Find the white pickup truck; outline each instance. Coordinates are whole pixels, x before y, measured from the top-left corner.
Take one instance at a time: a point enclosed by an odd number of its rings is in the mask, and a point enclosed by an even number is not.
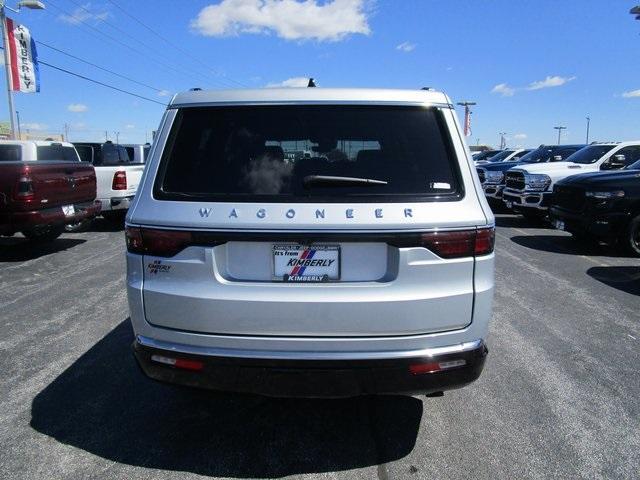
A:
[[[505,173],[506,184],[503,194],[503,200],[507,207],[522,214],[526,217],[542,217],[546,214],[552,199],[554,184],[558,181],[573,175],[604,170],[612,170],[624,168],[640,159],[640,140],[615,143],[593,143],[581,149],[570,156],[564,161],[516,167]]]
[[[102,143],[73,142],[75,147],[82,161],[90,162],[95,168],[97,180],[97,198],[101,203],[101,214],[105,219],[119,223],[123,221],[130,204],[136,193],[144,168],[143,161],[132,159],[124,146],[108,142]]]

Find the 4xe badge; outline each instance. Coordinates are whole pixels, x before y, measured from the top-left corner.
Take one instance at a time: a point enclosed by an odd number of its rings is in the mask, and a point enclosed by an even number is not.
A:
[[[167,273],[171,269],[171,265],[164,265],[161,260],[156,260],[147,265],[148,270],[150,274]]]

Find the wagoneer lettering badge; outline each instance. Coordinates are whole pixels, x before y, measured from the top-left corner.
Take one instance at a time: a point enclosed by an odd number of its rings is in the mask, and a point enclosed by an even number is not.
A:
[[[213,212],[213,208],[205,208],[203,207],[198,210],[200,217],[205,218],[209,218]],[[383,208],[374,208],[370,215],[372,218],[379,219],[383,218]],[[313,216],[318,220],[325,219],[326,214],[324,209],[316,209]],[[351,219],[355,218],[355,208],[347,208],[344,212],[344,218]],[[292,219],[296,217],[297,213],[295,209],[290,208],[286,210],[284,216],[289,219]],[[267,212],[265,208],[261,208],[256,211],[256,217],[260,219],[265,219],[267,216]],[[233,208],[229,211],[228,218],[240,219],[240,214],[236,208]],[[404,218],[413,218],[413,208],[402,208]]]

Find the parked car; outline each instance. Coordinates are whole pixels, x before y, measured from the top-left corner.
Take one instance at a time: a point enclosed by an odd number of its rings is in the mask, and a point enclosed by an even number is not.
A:
[[[123,222],[127,211],[136,192],[144,169],[144,164],[133,162],[124,146],[107,141],[103,143],[73,142],[82,160],[91,163],[95,168],[97,180],[97,197],[101,204],[101,211],[104,218],[117,223]]]
[[[501,201],[506,183],[505,176],[505,172],[513,168],[521,165],[525,167],[532,164],[562,161],[580,149],[585,145],[557,145],[551,146],[541,145],[540,147],[525,154],[520,153],[518,159],[504,162],[490,163],[480,166],[477,169],[487,199],[491,201]]]
[[[506,173],[506,187],[504,191],[503,198],[508,207],[512,208],[526,216],[535,217],[541,217],[546,216],[553,197],[553,185],[557,182],[572,175],[603,170],[619,169],[640,159],[640,142],[623,142],[621,143],[594,143],[584,147],[568,157],[565,161],[560,161],[542,165],[522,166],[512,169]]]
[[[640,160],[620,171],[589,173],[572,176],[557,182],[554,186],[553,204],[550,211],[551,220],[556,228],[570,232],[579,239],[590,237],[612,242],[616,242],[626,250],[635,255],[640,257]]]
[[[81,163],[73,146],[65,143],[29,141],[0,141],[0,235],[11,236],[20,231],[27,239],[39,241],[52,241],[64,231],[65,224],[74,224],[94,217],[99,213],[100,203],[95,201],[96,195],[96,176],[92,166]],[[55,158],[66,157],[67,160],[46,160],[50,154]]]
[[[493,296],[494,218],[480,190],[450,99],[443,93],[424,91],[308,88],[234,91],[192,91],[176,95],[168,107],[142,184],[127,217],[127,285],[136,359],[149,378],[200,387],[284,396],[344,396],[397,392],[439,392],[470,383],[479,377],[487,351],[485,343]],[[283,161],[301,144],[311,155],[288,162]]]
[[[150,150],[150,143],[145,144],[121,144],[127,152],[128,156],[132,163],[139,164],[145,164]]]
[[[475,162],[483,161],[496,155],[502,151],[503,150],[486,150],[488,151],[483,151],[475,153],[473,153],[473,157],[472,157]]]
[[[509,150],[504,150],[493,156],[480,160],[474,158],[475,164],[480,165],[491,163],[507,162],[512,160],[516,160],[523,156],[531,150],[519,149],[507,149]]]

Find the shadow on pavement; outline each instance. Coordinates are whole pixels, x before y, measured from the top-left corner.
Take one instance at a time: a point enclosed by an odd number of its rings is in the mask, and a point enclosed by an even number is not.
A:
[[[45,243],[35,243],[21,237],[12,237],[8,238],[0,238],[0,262],[21,262],[38,258],[47,255],[55,253],[72,248],[87,241],[86,240],[73,238],[59,238],[53,241]]]
[[[551,228],[550,224],[545,220],[541,218],[539,219],[529,219],[519,215],[511,214],[504,215],[494,211],[495,217],[495,222],[497,227],[520,228]]]
[[[610,267],[593,267],[587,270],[587,274],[593,278],[609,286],[634,295],[640,296],[640,267],[622,266]]]
[[[127,319],[102,339],[35,397],[32,404],[32,428],[61,442],[113,461],[142,467],[183,471],[212,476],[249,477],[273,477],[359,468],[397,460],[407,455],[414,447],[423,411],[422,401],[406,396],[369,397],[335,400],[292,400],[209,392],[162,385],[145,378],[135,363],[130,348],[133,335]]]
[[[594,242],[582,242],[566,235],[528,235],[526,236],[515,236],[511,237],[511,241],[521,246],[528,248],[545,252],[565,254],[597,256],[620,257],[621,255],[614,247],[606,245],[600,245]]]

